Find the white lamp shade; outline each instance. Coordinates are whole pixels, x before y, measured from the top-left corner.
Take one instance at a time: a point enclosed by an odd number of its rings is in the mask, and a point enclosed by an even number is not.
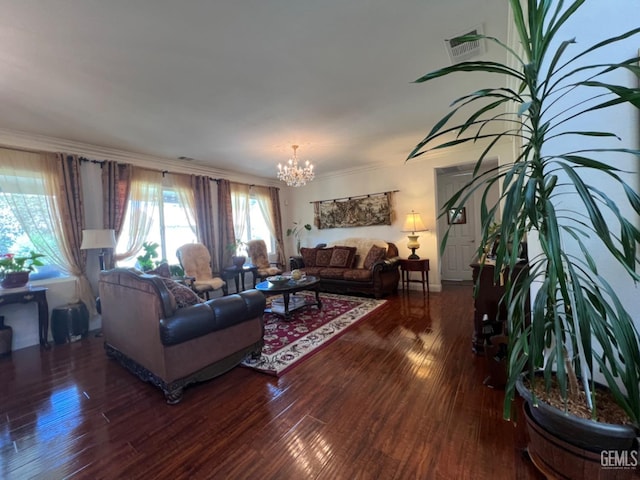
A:
[[[115,231],[112,229],[90,229],[86,230],[83,230],[82,243],[79,249],[92,249],[111,248],[115,248],[116,244]]]
[[[402,231],[405,232],[409,232],[428,231],[422,220],[420,214],[412,211],[411,213],[407,214]]]

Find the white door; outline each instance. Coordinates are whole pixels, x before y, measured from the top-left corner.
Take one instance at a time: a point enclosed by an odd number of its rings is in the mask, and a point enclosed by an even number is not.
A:
[[[478,216],[474,199],[470,198],[466,203],[464,209],[457,218],[450,218],[454,215],[445,215],[439,218],[439,234],[440,242],[446,233],[450,227],[446,248],[441,259],[441,279],[446,280],[459,281],[472,280],[472,270],[470,266],[476,255],[477,246],[476,241],[476,217]],[[438,176],[438,194],[439,212],[441,212],[443,204],[452,197],[454,193],[464,186],[471,178],[470,173],[460,173],[444,174]]]

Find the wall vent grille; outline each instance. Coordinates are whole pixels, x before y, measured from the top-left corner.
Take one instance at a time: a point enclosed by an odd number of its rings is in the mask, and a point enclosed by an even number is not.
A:
[[[459,34],[450,39],[445,40],[445,43],[449,57],[452,63],[459,63],[480,55],[484,53],[485,49],[484,44],[484,40],[479,40],[468,42],[460,42],[457,38],[467,35],[480,35],[484,34],[482,25],[478,25]]]

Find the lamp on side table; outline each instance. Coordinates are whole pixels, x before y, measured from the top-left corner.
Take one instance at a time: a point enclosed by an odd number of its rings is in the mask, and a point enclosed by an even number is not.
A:
[[[412,252],[408,259],[419,259],[419,256],[415,252],[420,246],[418,239],[419,235],[416,235],[416,232],[428,231],[421,218],[419,213],[415,213],[412,209],[411,213],[407,214],[402,231],[405,232],[412,232],[408,235],[409,241],[407,246]]]

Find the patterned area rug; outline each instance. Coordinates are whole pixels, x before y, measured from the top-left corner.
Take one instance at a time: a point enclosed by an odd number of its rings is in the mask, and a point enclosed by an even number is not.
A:
[[[293,311],[289,320],[285,321],[282,315],[266,313],[264,317],[265,327],[264,344],[260,358],[254,359],[248,357],[241,365],[272,375],[279,376],[338,337],[348,328],[361,320],[367,315],[384,304],[384,300],[320,293],[322,308],[320,312],[316,306],[307,306]],[[303,297],[310,302],[315,300],[315,295],[308,292],[299,292],[295,297]],[[279,297],[271,297],[268,301]]]

